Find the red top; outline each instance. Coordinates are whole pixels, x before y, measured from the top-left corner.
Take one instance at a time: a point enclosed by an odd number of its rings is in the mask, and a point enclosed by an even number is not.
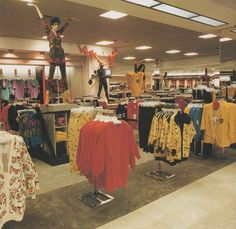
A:
[[[81,172],[88,178],[91,183],[95,184],[97,188],[104,187],[106,191],[111,192],[118,188],[123,188],[127,186],[129,171],[129,166],[134,169],[136,163],[136,159],[141,158],[134,138],[132,129],[126,122],[122,121],[122,123],[117,125],[111,122],[107,123],[98,121],[91,121],[84,125],[81,130],[80,135],[77,158],[77,165]]]

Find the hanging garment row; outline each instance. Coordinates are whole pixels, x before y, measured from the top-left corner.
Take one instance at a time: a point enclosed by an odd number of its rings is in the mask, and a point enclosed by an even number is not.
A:
[[[36,110],[32,108],[29,108],[29,104],[26,104],[22,103],[22,105],[18,104],[2,103],[2,106],[0,110],[0,122],[4,123],[5,129],[7,131],[14,131],[24,138],[25,142],[26,143],[28,148],[34,147],[43,144],[42,134],[41,127]]]
[[[236,143],[236,104],[226,102],[225,100],[221,99],[220,100],[216,99],[215,98],[214,102],[204,105],[203,109],[201,125],[201,130],[203,130],[203,142],[213,144],[219,147],[229,147],[231,144]]]
[[[0,219],[0,228],[2,228],[5,223],[10,220],[21,221],[24,215],[26,204],[26,195],[31,194],[33,199],[37,190],[39,190],[39,184],[38,175],[35,169],[35,167],[27,150],[27,148],[21,136],[12,135],[5,131],[0,131],[0,171],[1,185],[0,194],[1,198]]]
[[[190,145],[192,140],[196,133],[192,122],[190,117],[185,113],[173,109],[165,110],[164,109],[154,115],[152,122],[148,142],[153,148],[154,152],[154,156],[156,160],[161,160],[173,165],[184,160],[188,159],[190,150]]]
[[[140,158],[138,149],[134,139],[132,128],[124,121],[119,121],[116,117],[112,117],[121,123],[120,124],[111,120],[110,116],[107,122],[105,121],[107,117],[103,115],[103,118],[99,117],[96,118],[97,121],[91,121],[87,123],[81,128],[80,133],[77,160],[77,165],[81,173],[88,178],[89,182],[93,184],[98,188],[105,188],[105,190],[109,192],[114,191],[119,188],[124,188],[127,186],[129,171],[129,166],[134,170],[136,163],[136,159]]]
[[[0,91],[1,99],[9,101],[11,98],[12,96],[12,99],[21,99],[27,97],[33,98],[37,98],[39,93],[39,84],[38,80],[34,79],[28,80],[21,80],[15,79],[11,80],[5,79],[1,79],[0,82]]]

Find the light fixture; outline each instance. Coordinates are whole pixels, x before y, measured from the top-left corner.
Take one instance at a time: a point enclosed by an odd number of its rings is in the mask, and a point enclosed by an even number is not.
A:
[[[205,24],[217,27],[218,26],[220,26],[225,24],[227,23],[217,20],[213,19],[203,16],[198,16],[190,18],[192,20],[203,23],[204,24]]]
[[[8,52],[2,56],[5,58],[15,58],[18,56],[14,54],[14,51],[16,50],[10,49],[6,51]]]
[[[101,45],[109,45],[115,43],[112,41],[101,41],[94,44]]]
[[[232,38],[223,37],[225,38],[220,38],[220,42],[223,42],[232,40]]]
[[[153,9],[167,13],[182,17],[187,18],[193,17],[198,15],[197,14],[189,11],[178,8],[170,5],[164,4],[159,4],[161,5],[154,6]]]
[[[46,39],[47,39],[47,36],[44,36],[41,38]]]
[[[64,38],[64,35],[60,35],[61,38]]]
[[[128,2],[144,6],[149,7],[155,6],[156,5],[160,3],[160,2],[152,0],[125,0]]]
[[[166,52],[166,53],[171,54],[180,53],[182,51],[178,50],[169,50],[167,51]]]
[[[23,2],[29,3],[33,3],[33,0],[20,0]]]
[[[199,54],[200,53],[192,52],[188,52],[190,53],[186,53],[183,55],[190,56],[194,56]]]
[[[198,36],[200,38],[207,39],[217,37],[217,35],[213,34],[207,34]]]
[[[151,58],[146,58],[144,59],[143,60],[143,61],[148,62],[155,61],[155,59]]]
[[[125,60],[132,60],[137,58],[132,56],[128,56],[123,58]]]
[[[140,46],[135,48],[135,49],[141,50],[145,50],[153,48],[150,46]]]
[[[232,29],[231,31],[236,33],[236,29]]]
[[[122,13],[117,11],[109,11],[105,13],[104,13],[98,16],[104,17],[115,20],[126,16],[129,14]]]

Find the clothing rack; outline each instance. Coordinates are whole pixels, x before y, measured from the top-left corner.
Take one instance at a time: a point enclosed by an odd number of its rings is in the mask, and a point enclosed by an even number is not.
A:
[[[114,200],[114,197],[111,196],[105,193],[100,191],[94,185],[94,190],[91,192],[84,194],[80,195],[78,199],[86,205],[90,207],[91,208],[97,208],[106,204]]]
[[[158,169],[154,170],[151,171],[146,173],[145,176],[158,180],[164,181],[174,178],[176,176],[173,172],[173,174],[166,172],[162,170],[162,161],[158,161]],[[176,108],[162,108],[161,111],[174,112],[180,111],[180,109]],[[176,104],[173,104],[172,107],[176,107]],[[169,104],[167,106],[171,107]]]
[[[31,112],[36,113],[35,109],[33,109],[29,108],[31,109],[27,109],[19,110],[17,112],[18,116],[19,116],[23,113]]]
[[[158,161],[158,169],[151,171],[146,173],[145,176],[158,180],[165,181],[175,177],[177,175],[169,173],[164,171],[162,171],[162,162],[160,161]]]

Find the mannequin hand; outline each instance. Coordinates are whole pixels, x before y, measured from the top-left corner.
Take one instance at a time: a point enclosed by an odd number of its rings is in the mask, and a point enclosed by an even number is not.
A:
[[[27,3],[28,7],[29,6],[37,7],[37,5],[32,2]]]

